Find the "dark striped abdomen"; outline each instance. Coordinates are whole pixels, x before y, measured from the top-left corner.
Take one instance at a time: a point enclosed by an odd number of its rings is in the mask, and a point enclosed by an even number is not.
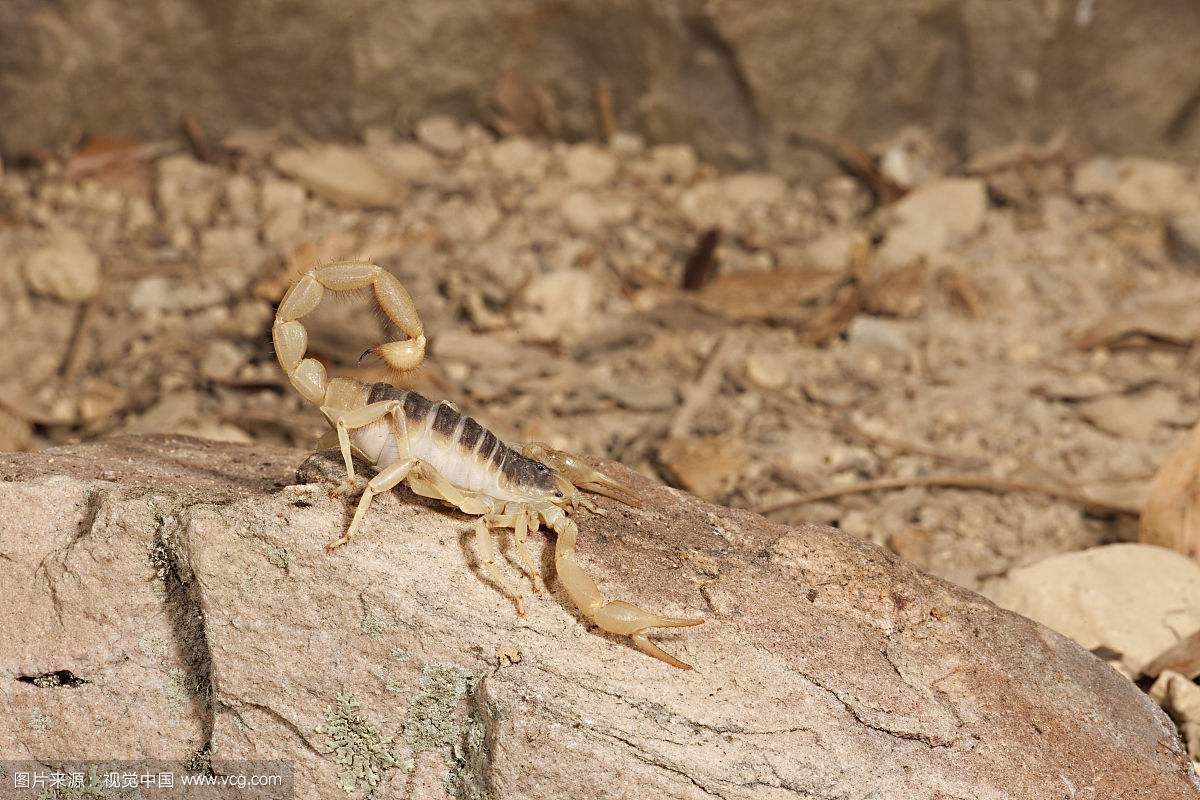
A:
[[[412,455],[422,459],[456,485],[464,489],[502,497],[506,488],[537,494],[552,494],[555,489],[552,471],[545,465],[521,455],[472,418],[459,412],[447,403],[434,403],[416,392],[397,388],[387,384],[371,384],[368,402],[395,400],[401,401]]]

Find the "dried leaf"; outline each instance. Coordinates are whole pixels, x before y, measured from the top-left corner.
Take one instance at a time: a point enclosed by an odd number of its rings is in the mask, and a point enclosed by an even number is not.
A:
[[[67,158],[64,168],[64,177],[73,180],[88,177],[131,195],[150,197],[153,180],[153,160],[178,149],[178,144],[172,141],[146,142],[126,137],[95,137]]]
[[[846,274],[812,270],[782,270],[769,272],[742,272],[718,276],[693,298],[703,310],[733,321],[770,321],[807,327],[818,309],[831,304],[838,290],[847,280]]]
[[[952,303],[959,307],[969,318],[979,318],[982,314],[985,304],[982,292],[977,283],[960,270],[948,269],[939,275],[939,282],[940,286]]]
[[[716,277],[719,265],[714,256],[716,248],[720,242],[721,232],[719,228],[710,228],[703,233],[688,258],[685,265],[682,283],[683,289],[695,291],[702,289]]]
[[[1155,342],[1187,347],[1192,343],[1200,332],[1200,297],[1192,297],[1147,300],[1135,303],[1132,307],[1109,314],[1080,333],[1076,338],[1075,345],[1082,349],[1101,347],[1141,347]]]
[[[540,136],[557,138],[561,130],[561,123],[551,96],[544,88],[531,82],[516,71],[508,70],[503,73],[497,81],[492,97],[498,113],[496,125],[503,133],[511,135]]]
[[[735,487],[739,478],[751,460],[744,444],[737,437],[714,436],[697,438],[670,438],[659,449],[659,460],[681,487],[702,498],[717,499],[725,496]]]
[[[1153,481],[1150,497],[1141,515],[1139,541],[1175,550],[1194,559],[1200,559],[1200,423],[1196,423],[1182,446],[1170,455],[1160,468]]]
[[[863,304],[865,309],[873,313],[904,318],[916,317],[924,307],[927,265],[923,258],[919,258],[906,266],[875,275],[864,290]]]

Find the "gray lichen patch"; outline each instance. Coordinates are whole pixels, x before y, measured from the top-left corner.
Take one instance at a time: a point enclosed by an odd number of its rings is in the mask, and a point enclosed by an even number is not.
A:
[[[493,716],[486,704],[477,695],[481,676],[456,665],[433,665],[423,669],[420,679],[420,691],[410,704],[405,727],[405,738],[415,753],[438,749],[449,750],[450,770],[445,779],[447,790],[461,800],[486,800],[490,795],[485,781],[488,770],[487,728]],[[469,700],[464,711],[464,698]]]
[[[327,737],[322,752],[333,755],[338,767],[338,785],[349,794],[365,784],[367,797],[378,787],[389,770],[398,769],[411,770],[411,764],[397,754],[392,748],[393,737],[384,735],[361,714],[359,701],[351,693],[338,693],[336,703],[324,708],[325,721],[314,729]]]
[[[461,738],[453,746],[453,766],[446,782],[452,793],[460,800],[488,800],[491,796],[487,782],[490,754],[487,741],[488,728],[494,719],[494,711],[478,696],[482,689],[477,685],[473,691],[471,711],[467,718]]]
[[[40,711],[36,710],[31,713],[27,722],[28,727],[37,733],[42,734],[48,731],[53,725],[52,719]]]
[[[291,555],[286,548],[271,545],[273,546],[268,547],[266,556],[269,563],[286,572],[290,572],[291,559]]]
[[[461,699],[478,683],[478,677],[466,669],[453,665],[433,665],[423,669],[420,679],[420,691],[409,706],[405,727],[405,738],[415,752],[451,746],[461,740],[464,725],[458,718],[457,709]]]

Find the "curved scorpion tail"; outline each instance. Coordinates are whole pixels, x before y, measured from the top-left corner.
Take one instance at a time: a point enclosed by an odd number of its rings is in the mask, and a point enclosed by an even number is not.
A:
[[[299,319],[317,308],[327,290],[338,293],[371,287],[376,301],[382,311],[408,338],[383,344],[373,349],[392,369],[401,372],[415,369],[424,359],[426,343],[422,324],[409,294],[395,277],[381,267],[367,262],[347,260],[329,263],[306,272],[292,285],[279,304],[272,330],[272,337],[278,361],[294,388],[311,403],[324,403],[327,380],[325,369],[318,360],[305,357],[309,335]]]
[[[687,670],[692,666],[665,652],[649,639],[646,633],[648,629],[662,627],[688,627],[702,624],[704,619],[682,619],[653,614],[625,601],[607,599],[601,593],[594,579],[583,570],[574,555],[578,530],[576,523],[555,507],[544,512],[547,523],[557,534],[555,561],[558,578],[575,604],[589,620],[607,632],[628,636],[641,651],[674,667]]]

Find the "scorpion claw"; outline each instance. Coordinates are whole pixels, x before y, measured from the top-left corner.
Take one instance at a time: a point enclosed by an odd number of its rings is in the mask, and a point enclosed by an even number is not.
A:
[[[542,443],[530,443],[523,448],[525,455],[548,465],[577,488],[609,497],[630,506],[639,508],[643,505],[638,495],[613,479],[586,464],[581,458],[567,452],[554,449]]]
[[[704,619],[674,618],[653,614],[629,603],[617,600],[608,602],[603,606],[593,611],[592,620],[602,629],[612,633],[628,635],[639,650],[674,667],[687,670],[693,669],[690,665],[672,656],[664,651],[648,638],[646,631],[652,628],[690,627],[702,624]]]
[[[572,478],[572,482],[579,488],[614,499],[626,505],[636,508],[643,507],[640,497],[631,490],[621,484],[597,471],[591,470],[594,477],[590,480],[577,481]]]

